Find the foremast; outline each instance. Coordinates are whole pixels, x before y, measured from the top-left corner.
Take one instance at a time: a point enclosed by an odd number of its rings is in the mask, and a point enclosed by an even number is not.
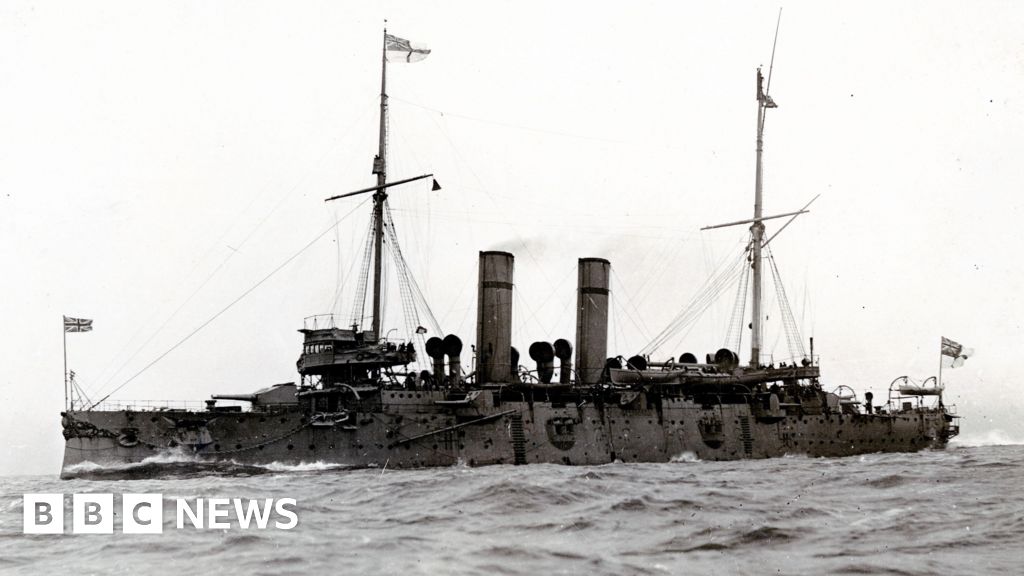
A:
[[[387,148],[387,124],[388,98],[386,88],[387,54],[387,31],[385,27],[382,39],[382,64],[378,153],[374,160],[373,167],[373,172],[377,177],[378,190],[373,195],[374,207],[373,212],[374,256],[373,269],[374,273],[373,280],[372,329],[375,338],[379,339],[381,335],[380,331],[382,314],[382,276],[384,221],[384,204],[387,198],[386,188]]]
[[[337,365],[345,364],[340,370],[343,380],[359,379],[356,372],[401,364],[406,365],[416,360],[416,350],[423,347],[422,335],[427,330],[419,325],[417,302],[421,303],[430,325],[440,334],[440,329],[409,272],[392,225],[387,188],[433,177],[429,174],[387,182],[387,161],[389,128],[387,82],[387,65],[389,60],[411,62],[422,60],[431,50],[388,34],[386,27],[383,32],[378,148],[374,158],[372,172],[376,177],[376,185],[324,199],[331,201],[368,193],[373,193],[373,211],[356,301],[349,329],[336,329],[331,318],[328,328],[320,328],[313,316],[313,327],[305,326],[302,332],[306,335],[303,358],[300,362],[300,371],[303,375],[337,371]],[[382,329],[384,313],[384,250],[385,234],[398,271],[398,281],[407,328],[410,332],[410,343],[389,343]],[[365,317],[366,290],[370,282],[366,280],[372,264],[372,329],[359,332]],[[436,191],[441,189],[434,179],[431,190]]]

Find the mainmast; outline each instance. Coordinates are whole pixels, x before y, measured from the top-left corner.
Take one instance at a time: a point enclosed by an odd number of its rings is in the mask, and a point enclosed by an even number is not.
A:
[[[374,194],[373,228],[374,234],[374,262],[372,328],[375,338],[379,339],[381,335],[380,330],[382,317],[382,275],[384,223],[383,218],[383,207],[387,197],[386,188],[382,187],[386,184],[386,169],[387,117],[388,99],[386,91],[387,33],[385,27],[383,36],[382,55],[382,68],[380,102],[379,140],[378,151],[373,164],[373,173],[377,175],[377,184],[379,188]]]
[[[777,107],[770,96],[765,93],[761,68],[757,69],[757,90],[758,110],[757,121],[754,220],[751,226],[751,263],[753,271],[752,310],[751,366],[756,368],[760,363],[760,354],[762,343],[762,250],[765,227],[763,223],[762,212],[762,163],[764,118],[766,109]]]

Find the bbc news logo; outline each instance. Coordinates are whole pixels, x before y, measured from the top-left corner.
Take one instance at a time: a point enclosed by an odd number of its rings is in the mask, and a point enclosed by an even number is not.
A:
[[[289,498],[276,499],[204,498],[190,499],[174,498],[175,528],[215,529],[269,529],[291,530],[297,526],[296,500]],[[122,532],[130,534],[155,534],[164,532],[164,500],[162,494],[122,494],[120,507],[115,507],[114,494],[72,494],[71,534],[112,534],[114,530],[114,518],[120,512]],[[23,494],[23,533],[28,534],[65,534],[64,494]]]

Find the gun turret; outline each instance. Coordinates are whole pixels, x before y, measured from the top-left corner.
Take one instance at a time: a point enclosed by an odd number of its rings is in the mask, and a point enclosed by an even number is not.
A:
[[[254,410],[276,405],[290,405],[297,404],[298,400],[296,396],[297,390],[295,383],[291,382],[289,383],[277,384],[260,390],[252,394],[219,394],[211,395],[212,400],[222,400],[250,402]]]

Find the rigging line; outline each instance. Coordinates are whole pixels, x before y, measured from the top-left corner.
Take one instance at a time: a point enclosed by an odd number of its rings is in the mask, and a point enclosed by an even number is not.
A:
[[[619,328],[615,310],[616,303],[613,295],[609,294],[609,299],[611,303],[610,311],[609,315],[610,331],[612,338],[612,349],[610,356],[615,356],[618,349],[618,328]]]
[[[336,288],[334,297],[331,299],[331,303],[328,309],[333,313],[340,297],[343,286],[354,266],[355,260],[354,258],[348,271],[343,272],[340,226],[334,228],[335,244]],[[337,206],[332,206],[333,214],[336,218],[338,208]]]
[[[675,345],[678,349],[679,344],[690,334],[697,325],[697,321],[704,313],[717,299],[717,295],[721,293],[728,284],[731,284],[731,278],[727,283],[722,285],[718,292],[710,298],[705,300],[702,304],[699,310],[695,312],[692,319],[688,321],[685,325],[680,327],[681,333],[680,337],[676,341]],[[741,260],[740,266],[736,268],[732,275],[739,275],[745,266]]]
[[[769,70],[765,91],[765,95],[770,95],[770,87],[772,76],[775,55],[779,30],[781,22],[782,7],[780,7],[777,19],[777,25],[774,37]]]
[[[615,347],[613,352],[609,356],[613,357],[618,355],[620,350],[624,348],[628,340],[625,335],[624,324],[621,318],[625,313],[617,298],[610,298],[611,303],[610,312],[610,317],[614,319]]]
[[[553,286],[551,290],[548,291],[548,295],[541,303],[533,313],[533,315],[525,321],[527,322],[533,320],[533,316],[540,312],[555,295],[560,293],[560,290],[570,276],[571,277],[572,273],[576,271],[576,268],[572,267],[567,269],[567,273],[560,279],[557,285]],[[550,336],[550,333],[547,333],[546,336]]]
[[[309,165],[295,183],[285,191],[276,205],[259,221],[233,250],[229,252],[221,262],[193,292],[183,301],[130,357],[100,385],[98,389],[103,389],[134,360],[137,356],[178,314],[224,267],[240,250],[293,193],[307,181],[314,168],[318,166],[339,146],[341,139],[336,137],[320,156]],[[196,263],[189,275],[219,246],[233,229],[241,218],[265,193],[261,193],[254,196],[242,210],[237,212],[231,223]],[[113,358],[119,356],[146,326],[142,325]],[[362,120],[365,114],[353,121],[343,133],[348,133],[354,125]],[[101,373],[105,373],[113,363],[113,359]]]
[[[662,331],[646,346],[641,350],[652,351],[662,344],[684,325],[692,320],[691,316],[700,305],[703,300],[713,300],[722,286],[730,281],[729,277],[735,274],[738,266],[744,266],[745,253],[739,253],[732,261],[731,266],[725,267],[727,261],[723,261],[718,270],[705,283],[692,299],[673,319],[666,328]]]
[[[646,340],[650,337],[647,334],[641,326],[637,324],[637,323],[627,309],[625,309],[617,299],[615,303],[621,314],[625,316],[636,329],[640,336]]]
[[[743,326],[745,315],[749,284],[751,273],[750,267],[746,267],[746,272],[743,274],[738,286],[736,298],[730,319],[724,345],[728,349],[733,350],[738,352],[742,342]]]
[[[545,337],[550,337],[553,330],[543,325],[537,317],[537,311],[530,307],[526,298],[521,294],[522,290],[518,288],[517,290],[513,290],[513,292],[520,305],[530,314],[527,319],[519,323],[519,327],[518,329],[521,335],[526,329],[525,327],[528,321],[533,321],[540,330],[541,334]]]
[[[686,328],[687,334],[692,330],[696,323],[704,314],[717,300],[729,285],[733,283],[742,272],[745,267],[742,265],[729,274],[723,277],[723,281],[717,285],[714,291],[707,294],[705,298],[699,300],[690,317],[686,322],[680,325],[677,329]]]
[[[403,253],[395,228],[389,202],[385,202],[385,210],[387,229],[393,247],[392,252],[398,272],[409,290],[409,302],[417,312],[416,319],[417,326],[409,326],[410,331],[418,327],[419,321],[418,311],[420,307],[415,305],[418,299],[431,327],[439,334],[444,334],[420,288]]]
[[[375,249],[373,239],[375,221],[372,217],[369,219],[368,230],[364,242],[362,263],[356,289],[357,290],[353,304],[350,325],[362,325],[365,318],[366,299],[369,279],[369,271]]]
[[[415,301],[414,282],[410,270],[402,252],[395,230],[388,202],[384,201],[384,215],[389,241],[389,250],[395,263],[400,295],[408,341],[413,345],[417,355],[416,368],[427,368],[424,336],[416,331],[420,324],[420,318],[418,308]],[[433,319],[429,309],[424,301],[427,317]],[[442,332],[434,320],[432,326],[438,333]]]
[[[738,334],[742,332],[741,324],[745,315],[745,309],[746,289],[745,285],[746,275],[743,275],[737,287],[736,294],[731,312],[728,320],[725,338],[723,344],[724,347],[731,350],[738,350],[738,346],[734,345]]]
[[[636,316],[635,320],[631,314],[630,316],[628,308],[624,308],[627,316],[638,330],[640,334],[645,340],[649,339],[650,330],[643,321],[643,318],[631,295],[626,289],[625,285],[619,277],[613,266],[610,270],[613,283],[617,284],[622,293],[625,298],[625,303],[632,308]],[[639,320],[639,325],[636,324]]]
[[[768,249],[767,254],[775,286],[776,296],[779,306],[780,313],[782,317],[782,324],[786,337],[788,347],[793,360],[797,360],[806,356],[803,346],[798,327],[793,316],[777,265],[770,249]]]
[[[740,254],[733,267],[727,269],[707,285],[670,324],[667,328],[660,333],[653,341],[643,348],[643,351],[652,352],[659,348],[683,328],[689,326],[687,335],[696,321],[717,298],[721,291],[732,282],[734,276],[738,276],[745,264],[744,254]]]
[[[775,292],[774,298],[779,310],[781,324],[787,338],[787,343],[790,344],[791,336],[789,332],[789,324],[787,319],[786,310],[787,299],[781,282],[781,278],[776,267],[775,262],[770,250],[766,251],[766,257],[769,267]],[[792,345],[789,352],[793,352]]]
[[[363,254],[361,258],[352,258],[352,262],[349,264],[348,275],[350,279],[354,268],[357,261],[359,264],[359,275],[355,281],[355,294],[352,295],[352,320],[356,315],[356,310],[360,310],[359,315],[361,322],[361,306],[357,303],[360,298],[360,285],[362,290],[361,295],[362,300],[366,298],[366,292],[367,276],[369,272],[364,270],[367,260],[366,252],[370,238],[373,234],[373,219],[371,217],[367,226],[367,231],[362,238],[362,245],[359,251]],[[331,307],[331,312],[338,310],[338,316],[341,317],[341,298],[343,291],[343,287],[339,285],[335,293],[333,305]]]
[[[89,409],[104,401],[172,352],[247,296],[285,267],[332,230],[345,219],[363,206],[370,199],[366,199],[320,233],[309,242],[275,268],[268,274],[191,332],[153,360],[131,377],[95,403],[91,405]]]
[[[669,323],[665,329],[655,337],[655,341],[659,340],[663,337],[674,331],[684,320],[696,303],[703,297],[704,293],[712,289],[713,283],[717,281],[713,276],[691,300]]]
[[[468,170],[487,197],[497,209],[502,210],[502,206],[498,203],[496,199],[484,185],[482,180],[469,163],[466,162],[459,149],[445,130],[437,123],[436,118],[432,117],[432,121],[448,142],[459,161],[467,166]],[[518,233],[518,228],[510,223],[504,223],[509,227],[536,267],[546,282],[550,285],[552,281],[548,277],[543,267],[542,268],[522,236]]]
[[[419,317],[409,287],[407,272],[399,263],[400,253],[396,251],[393,231],[389,235],[389,251],[392,257],[396,262],[396,273],[399,285],[399,291],[404,325],[406,329],[406,339],[413,345],[417,355],[416,368],[422,367],[422,360],[425,356],[423,339],[415,333],[415,326],[419,326]]]
[[[349,269],[345,272],[337,286],[337,288],[329,309],[333,315],[336,313],[339,318],[341,317],[340,303],[345,287],[352,276],[354,270],[358,261],[357,259],[353,258],[349,265]],[[340,245],[339,247],[338,256],[339,262],[338,269],[341,270],[341,256]]]
[[[462,297],[466,290],[473,282],[473,276],[467,274],[463,283],[459,291],[451,301],[451,303],[443,315],[444,318],[450,318],[459,302],[463,302]],[[461,321],[456,331],[461,329],[462,324]]]
[[[447,112],[426,106],[404,99],[392,96],[388,98],[402,103],[435,113],[443,117],[452,117],[477,122],[526,131],[566,137],[592,141],[616,144],[627,144],[628,142],[621,140],[616,140],[563,132],[540,129],[527,126],[513,124],[453,113]]]
[[[444,333],[438,320],[437,320],[429,306],[429,302],[422,292],[415,278],[410,276],[411,285],[414,295],[424,309],[431,327],[435,330],[437,334],[444,334]]]
[[[236,252],[229,252],[221,262],[205,280],[155,329],[143,343],[139,345],[131,355],[123,362],[121,366],[108,377],[97,389],[98,393],[109,386],[112,381],[148,346],[179,313],[216,275],[228,262]]]
[[[635,300],[633,303],[635,307],[641,306],[653,292],[653,288],[669,270],[670,266],[662,265],[654,267],[656,271],[654,274],[646,275],[646,277],[636,292]],[[679,241],[674,235],[666,238],[661,250],[657,255],[655,262],[663,262],[670,261],[672,254],[678,246],[686,240]],[[641,263],[642,269],[651,269],[646,266],[651,253],[647,254]],[[616,236],[626,236],[626,234],[621,233],[617,233]]]

